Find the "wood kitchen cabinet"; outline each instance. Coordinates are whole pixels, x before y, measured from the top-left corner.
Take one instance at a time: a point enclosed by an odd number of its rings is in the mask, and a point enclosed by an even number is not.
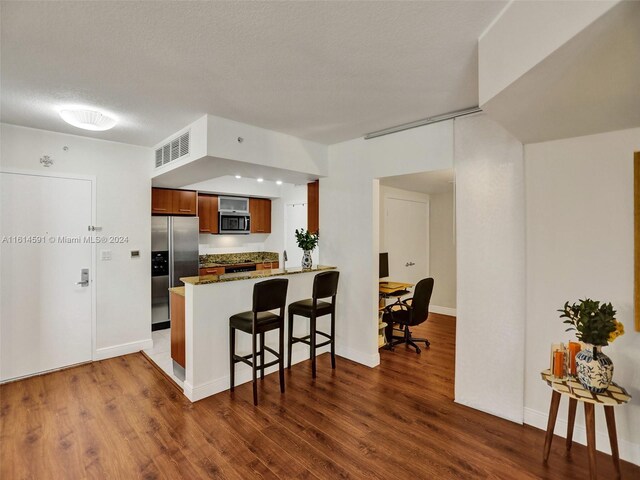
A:
[[[171,327],[171,358],[177,363],[184,368],[186,368],[185,353],[186,353],[185,342],[185,296],[171,290],[170,295],[170,303],[171,309],[170,313]]]
[[[308,223],[307,228],[309,232],[313,233],[317,233],[319,229],[319,181],[317,180],[314,182],[308,183],[307,187],[308,191],[308,200],[307,204],[308,212],[307,219]]]
[[[168,215],[172,213],[172,190],[168,189],[152,188],[152,214],[163,214]]]
[[[198,205],[199,229],[200,233],[207,233],[216,234],[219,232],[218,227],[218,196],[207,194],[198,194]]]
[[[251,218],[251,224],[250,233],[271,233],[271,199],[249,198],[249,207]]]
[[[225,267],[210,267],[208,268],[200,268],[199,270],[199,274],[200,276],[213,275],[223,275],[225,272]]]
[[[178,215],[193,216],[197,215],[197,193],[194,191],[158,188],[152,188],[152,214],[161,215]]]
[[[256,270],[279,269],[279,263],[280,262],[276,261],[275,262],[271,262],[257,263],[256,266]]]

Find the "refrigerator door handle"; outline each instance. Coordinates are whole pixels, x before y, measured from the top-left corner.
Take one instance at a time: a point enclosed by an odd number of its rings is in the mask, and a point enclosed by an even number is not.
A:
[[[175,263],[174,247],[173,218],[168,216],[168,238],[169,260],[170,258],[169,265],[169,287],[174,287],[174,261]]]

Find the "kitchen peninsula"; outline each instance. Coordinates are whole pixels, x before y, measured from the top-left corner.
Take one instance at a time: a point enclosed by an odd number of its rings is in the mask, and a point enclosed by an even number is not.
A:
[[[311,297],[314,276],[319,272],[336,268],[328,266],[316,266],[310,269],[295,268],[279,269],[265,269],[216,275],[204,275],[181,278],[185,285],[185,372],[184,393],[192,402],[229,389],[229,317],[236,313],[250,310],[252,305],[253,285],[267,278],[284,276],[289,279],[287,303]],[[292,363],[297,363],[309,358],[309,350],[305,345],[297,344],[293,346]],[[247,365],[238,365],[236,373],[236,386],[251,380],[251,371]],[[236,350],[239,354],[250,352],[250,336],[238,336]],[[295,326],[294,336],[308,335],[309,325],[299,321]],[[271,347],[277,346],[277,334],[269,331],[265,337],[265,343]],[[318,329],[328,328],[328,319],[318,319]],[[328,346],[318,350],[317,355],[328,352]],[[266,369],[266,374],[276,370],[277,365]]]

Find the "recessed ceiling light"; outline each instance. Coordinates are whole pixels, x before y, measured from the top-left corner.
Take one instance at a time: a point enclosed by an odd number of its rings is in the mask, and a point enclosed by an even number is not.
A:
[[[235,175],[236,180],[237,179],[241,179],[242,178],[241,175]]]
[[[117,120],[103,113],[98,111],[82,109],[83,110],[76,110],[66,109],[59,112],[62,119],[73,126],[84,129],[95,131],[104,131],[112,128],[116,125]]]
[[[281,180],[277,180],[276,183],[278,185],[282,185],[283,182]]]
[[[263,182],[263,178],[257,178],[258,183],[259,182]]]

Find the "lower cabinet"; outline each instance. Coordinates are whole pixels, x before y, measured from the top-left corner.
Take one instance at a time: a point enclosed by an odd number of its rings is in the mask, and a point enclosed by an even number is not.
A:
[[[186,363],[185,359],[186,355],[185,341],[185,298],[184,296],[174,292],[170,292],[171,345],[171,358],[177,363],[184,368],[186,368]]]
[[[225,272],[225,267],[211,267],[209,268],[200,268],[199,270],[199,274],[200,276],[211,275],[223,275]]]
[[[275,261],[277,262],[270,262],[260,263],[256,264],[256,270],[279,269],[279,262]]]

